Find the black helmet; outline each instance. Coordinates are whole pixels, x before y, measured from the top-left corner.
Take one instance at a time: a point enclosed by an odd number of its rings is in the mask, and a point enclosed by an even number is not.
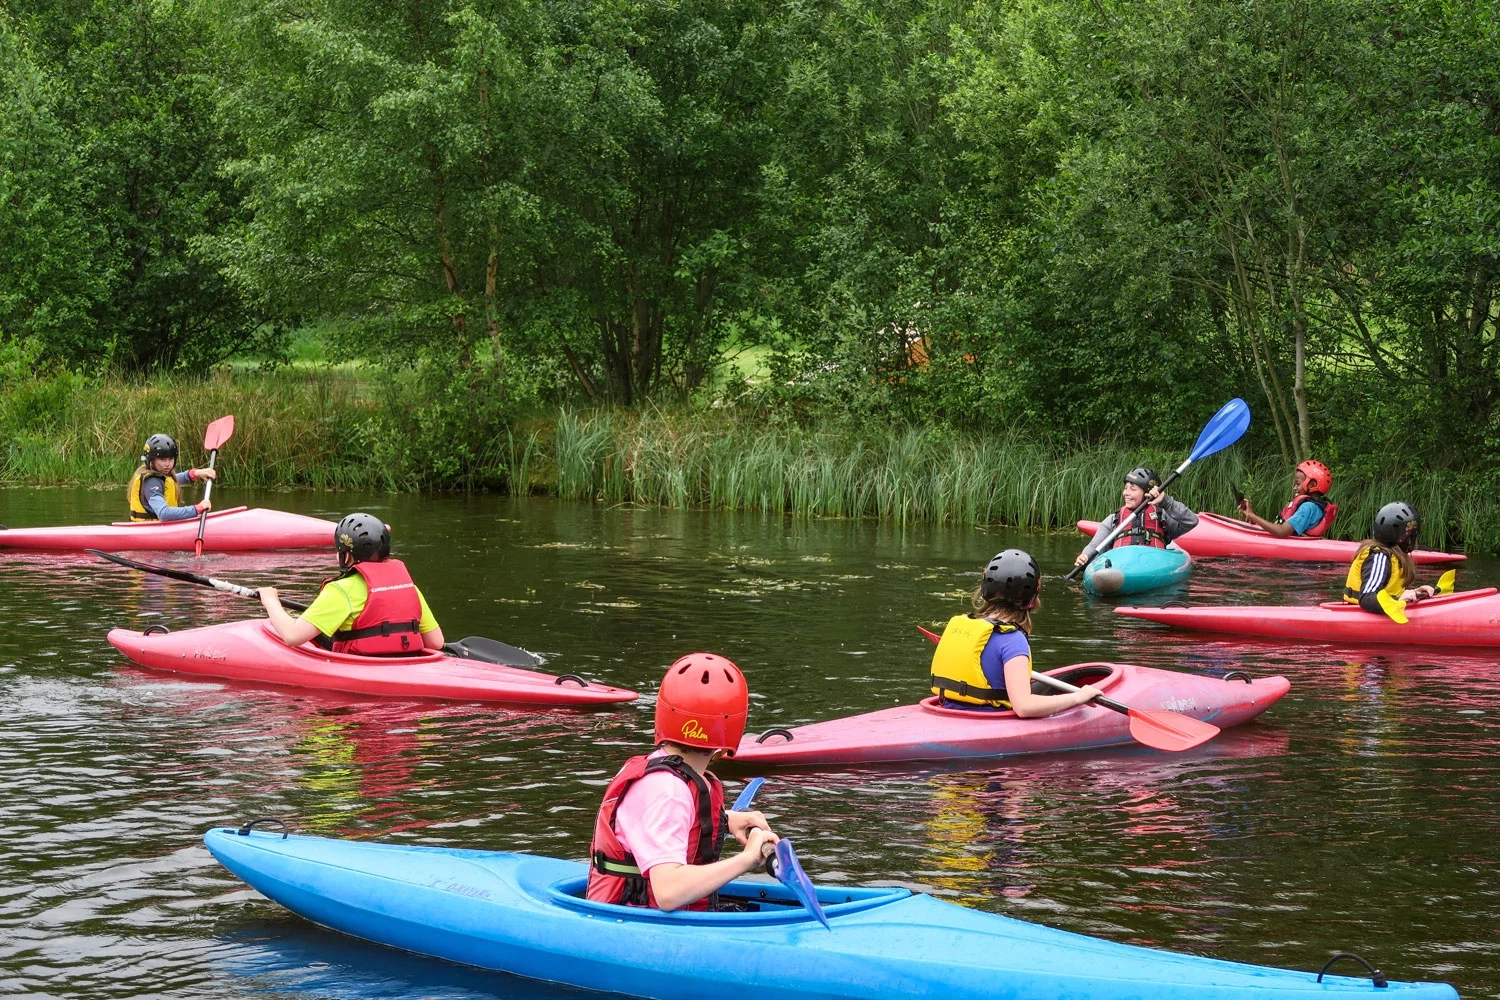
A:
[[[1144,490],[1148,491],[1160,485],[1161,481],[1155,470],[1144,466],[1140,466],[1133,469],[1125,475],[1124,481],[1138,486]]]
[[[982,594],[986,600],[1001,600],[1019,610],[1028,610],[1034,607],[1040,589],[1041,577],[1039,566],[1035,559],[1025,551],[1017,549],[1007,549],[995,555],[983,573]]]
[[[390,555],[390,535],[388,527],[379,518],[363,513],[351,513],[339,522],[335,532],[335,546],[341,564],[383,560]]]
[[[159,458],[168,458],[177,459],[179,455],[178,446],[174,439],[167,435],[158,433],[148,437],[143,448],[143,463]]]
[[[1403,502],[1392,502],[1382,507],[1377,514],[1374,523],[1373,536],[1381,545],[1392,546],[1399,545],[1409,552],[1415,545],[1419,517],[1412,507]]]

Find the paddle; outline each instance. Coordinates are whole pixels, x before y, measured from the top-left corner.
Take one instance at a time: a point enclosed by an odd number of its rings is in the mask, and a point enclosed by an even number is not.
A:
[[[782,839],[775,844],[774,851],[766,860],[767,872],[792,891],[794,895],[825,928],[832,931],[828,919],[816,895],[815,887],[801,865],[790,840]]]
[[[1130,719],[1130,735],[1141,744],[1157,749],[1178,752],[1200,745],[1219,734],[1220,728],[1180,713],[1161,710],[1144,710],[1136,709],[1101,695],[1091,702],[1125,715]],[[1033,672],[1030,679],[1067,692],[1077,692],[1078,688],[1048,674]],[[932,642],[937,643],[942,637],[919,625],[918,629]]]
[[[483,637],[468,637],[445,644],[441,649],[449,655],[503,666],[531,668],[541,665],[540,659],[527,651]],[[93,549],[84,549],[88,553],[125,567],[185,582],[196,584],[241,597],[259,600],[259,590],[191,572],[146,564],[115,554]],[[308,604],[281,597],[280,604],[289,610],[306,611]]]
[[[1195,462],[1218,452],[1239,440],[1249,426],[1250,414],[1248,405],[1241,398],[1234,398],[1223,406],[1205,425],[1188,457],[1156,488],[1160,494]],[[1133,516],[1121,520],[1104,539],[1098,540],[1093,551],[1083,565],[1075,567],[1064,579],[1074,579],[1121,534],[1128,529],[1134,518]],[[1145,502],[1135,510],[1138,516]]]
[[[1237,507],[1245,501],[1246,497],[1237,485],[1231,481],[1229,485]]]
[[[213,469],[216,463],[217,451],[230,437],[234,430],[234,415],[226,415],[209,424],[205,433],[204,448],[209,451],[208,469]],[[195,557],[201,557],[203,553],[203,540],[208,510],[200,511],[198,530],[195,542]],[[214,480],[210,479],[205,482],[203,500],[209,500]]]
[[[764,784],[766,779],[762,777],[757,777],[751,779],[741,791],[729,811],[744,811],[749,809],[758,791]]]
[[[1405,612],[1406,603],[1394,597],[1383,590],[1377,593],[1377,600],[1382,610],[1390,620],[1397,624],[1407,624],[1409,619]],[[1435,588],[1436,595],[1449,594],[1454,592],[1456,581],[1456,571],[1449,569],[1440,576]]]

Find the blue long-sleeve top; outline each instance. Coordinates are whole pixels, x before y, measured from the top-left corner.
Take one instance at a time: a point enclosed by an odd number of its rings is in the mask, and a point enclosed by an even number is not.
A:
[[[163,494],[164,488],[162,481],[154,476],[144,479],[141,490],[143,503],[154,513],[160,521],[174,521],[197,517],[199,513],[195,506],[172,506],[167,503]],[[184,486],[193,481],[189,471],[174,474],[174,478],[179,486]]]

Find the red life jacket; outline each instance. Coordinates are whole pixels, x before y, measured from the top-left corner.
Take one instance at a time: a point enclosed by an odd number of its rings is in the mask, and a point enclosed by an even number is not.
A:
[[[614,827],[619,804],[632,786],[648,773],[665,770],[674,774],[686,783],[692,792],[698,820],[689,832],[687,850],[688,864],[706,865],[718,860],[726,823],[722,785],[714,774],[700,775],[679,756],[671,755],[653,758],[643,755],[630,758],[607,787],[596,821],[590,852],[592,861],[586,894],[588,899],[601,902],[658,908],[650,883],[620,840]],[[709,910],[713,902],[710,896],[685,907],[690,910]]]
[[[1130,520],[1130,526],[1113,542],[1112,547],[1131,545],[1145,545],[1157,548],[1166,548],[1167,542],[1161,523],[1159,510],[1155,504],[1145,505],[1143,512],[1139,507],[1134,511],[1122,506],[1117,513],[1117,524]]]
[[[1314,502],[1323,513],[1322,519],[1304,533],[1301,537],[1316,538],[1323,537],[1328,532],[1339,510],[1338,505],[1330,503],[1325,496],[1318,494],[1299,494],[1281,511],[1276,520],[1277,523],[1285,523],[1304,502]]]
[[[335,632],[331,637],[334,652],[367,655],[386,655],[422,652],[424,648],[420,632],[421,606],[417,591],[404,564],[398,560],[388,558],[382,561],[369,561],[355,564],[352,570],[364,579],[369,592],[367,602],[350,629]]]

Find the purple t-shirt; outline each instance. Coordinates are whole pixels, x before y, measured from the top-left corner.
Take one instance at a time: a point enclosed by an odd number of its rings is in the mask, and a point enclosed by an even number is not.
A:
[[[981,667],[990,688],[998,690],[1005,690],[1004,663],[1018,656],[1030,656],[1029,642],[1025,633],[1018,629],[1001,633],[998,629],[989,638],[980,658]]]

